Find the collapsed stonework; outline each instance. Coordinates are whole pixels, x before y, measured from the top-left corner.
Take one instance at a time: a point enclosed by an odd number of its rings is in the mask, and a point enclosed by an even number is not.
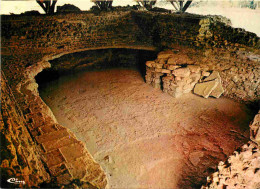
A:
[[[199,77],[208,75],[209,71],[218,71],[221,78],[225,96],[239,101],[256,104],[259,100],[260,92],[259,39],[255,34],[239,29],[233,28],[217,19],[195,15],[179,15],[146,13],[138,12],[128,12],[108,13],[97,16],[89,13],[48,16],[34,16],[30,17],[8,16],[2,17],[1,49],[2,67],[3,72],[6,77],[1,87],[3,104],[1,113],[2,117],[1,132],[6,139],[7,156],[2,156],[1,162],[1,168],[6,170],[6,179],[18,174],[26,181],[30,178],[27,183],[28,187],[37,186],[53,187],[58,186],[79,187],[77,186],[105,188],[107,184],[106,175],[99,165],[95,162],[83,144],[77,140],[73,133],[58,124],[51,111],[39,96],[38,85],[35,80],[35,76],[47,68],[54,66],[49,63],[53,60],[66,54],[96,49],[123,48],[159,50],[171,49],[180,60],[191,66],[177,65],[181,72],[173,70],[175,65],[170,65],[165,71],[163,67],[164,63],[157,62],[156,68],[147,65],[147,81],[153,82],[155,87],[159,87],[160,80],[163,72],[173,71],[180,80],[164,77],[164,90],[175,95],[181,94],[192,90],[193,83],[199,81]],[[252,126],[252,136],[254,141],[259,141],[259,127]],[[174,82],[184,82],[188,84],[180,90],[170,85]],[[151,69],[159,69],[157,74],[152,73]],[[80,64],[75,61],[71,67],[76,67]],[[19,155],[26,151],[25,156]],[[161,53],[161,60],[165,59]]]
[[[206,98],[210,96],[217,98],[222,95],[241,101],[251,102],[258,101],[260,93],[259,84],[259,66],[258,55],[253,55],[253,53],[241,55],[241,50],[236,51],[232,50],[219,50],[220,52],[210,49],[205,51],[204,54],[198,55],[200,52],[189,49],[175,48],[174,49],[160,52],[155,61],[146,61],[146,82],[156,88],[162,89],[165,92],[175,97],[179,97],[183,94],[188,93],[192,91],[197,94]],[[251,61],[249,57],[255,57]]]
[[[233,188],[250,188],[255,189],[260,188],[260,151],[259,147],[260,135],[260,110],[250,126],[251,130],[251,141],[244,145],[237,151],[236,151],[230,156],[226,162],[220,162],[218,166],[218,170],[207,178],[207,184],[200,189],[226,188],[224,187]]]
[[[177,98],[184,94],[191,92],[194,88],[194,93],[201,96],[205,98],[212,96],[218,98],[223,94],[224,90],[221,84],[221,80],[220,76],[218,72],[214,71],[212,73],[203,71],[202,73],[199,65],[189,64],[193,62],[186,59],[186,63],[179,55],[175,55],[172,51],[168,50],[169,51],[163,51],[159,53],[157,59],[154,61],[146,61],[146,82],[151,85],[155,88],[163,89],[163,91]]]

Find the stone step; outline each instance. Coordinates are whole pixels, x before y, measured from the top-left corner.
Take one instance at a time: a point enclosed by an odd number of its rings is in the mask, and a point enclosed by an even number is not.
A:
[[[75,138],[69,135],[67,136],[66,136],[62,138],[60,138],[56,140],[50,141],[52,142],[48,141],[47,141],[41,144],[45,152],[48,152],[65,146],[70,145],[79,141]]]
[[[65,158],[63,156],[60,150],[59,149],[55,149],[57,150],[54,150],[50,152],[43,155],[45,159],[45,161],[48,167],[51,167],[65,162]]]
[[[55,165],[51,167],[49,167],[49,172],[50,170],[51,175],[56,177],[59,176],[65,172],[67,172],[65,171],[69,169],[68,168],[65,163],[60,163],[62,164]]]
[[[65,137],[65,136],[69,136],[70,134],[66,128],[62,128],[62,129],[49,133],[42,135],[36,137],[36,140],[39,144],[53,141],[54,140],[55,140]]]
[[[64,146],[60,148],[60,151],[64,157],[66,161],[67,162],[74,161],[76,159],[85,155],[90,157],[91,159],[91,157],[86,150],[84,144],[81,142],[76,142],[78,143],[69,144],[71,145]]]
[[[106,175],[103,173],[99,164],[93,161],[90,161],[90,159],[88,157],[84,156],[81,157],[76,159],[75,160],[68,163],[66,163],[70,173],[72,174],[73,178],[80,178],[86,181],[99,188],[101,188],[107,184],[106,178],[105,180]]]
[[[41,131],[41,134],[46,134],[59,130],[63,128],[63,127],[57,124],[46,124],[48,125],[44,125],[40,127],[39,128],[40,133]]]

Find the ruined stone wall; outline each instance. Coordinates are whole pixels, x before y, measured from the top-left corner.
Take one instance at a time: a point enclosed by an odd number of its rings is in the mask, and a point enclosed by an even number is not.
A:
[[[213,49],[208,49],[203,52],[202,58],[200,62],[200,66],[203,71],[212,71],[214,70],[219,72],[222,79],[222,84],[225,91],[223,95],[240,101],[256,103],[260,101],[260,56],[259,52],[252,52],[244,51],[242,47],[240,50],[236,50],[228,51],[224,49],[217,49],[211,48]]]
[[[188,14],[182,15],[161,14],[148,12],[146,13],[132,12],[133,17],[138,25],[153,41],[154,45],[163,48],[172,48],[177,44],[202,47],[202,48],[219,47],[227,49],[233,49],[237,47],[242,45],[259,48],[260,44],[259,38],[255,33],[248,32],[243,29],[239,28],[233,28],[230,21],[226,18],[221,16],[205,16]]]
[[[203,16],[193,15],[182,15],[162,14],[147,12],[148,13],[139,12],[132,12],[133,17],[138,25],[145,34],[152,40],[154,45],[163,48],[171,48],[177,44],[186,45],[194,45],[196,41],[197,36],[199,33],[200,26],[199,24],[200,20],[204,18]]]
[[[12,93],[12,91],[7,84],[5,78],[1,77],[1,144],[3,147],[1,151],[1,178],[2,182],[1,187],[15,187],[19,186],[17,183],[11,184],[6,180],[14,178],[24,182],[19,187],[30,187],[34,186],[39,187],[56,188],[62,186],[71,187],[80,186],[86,188],[90,187],[95,188],[104,188],[107,183],[105,174],[99,165],[94,161],[92,157],[85,148],[84,144],[76,139],[75,135],[65,128],[55,122],[55,118],[50,117],[52,114],[48,107],[42,101],[39,96],[34,96],[32,92],[30,95],[30,85],[24,92],[28,95],[26,100],[30,100],[30,106],[22,112]]]
[[[175,47],[174,49],[160,52],[157,59],[147,62],[146,75],[146,82],[153,85],[153,87],[161,89],[174,97],[178,97],[184,93],[188,93],[192,91],[196,83],[200,82],[207,76],[214,71],[219,73],[221,80],[221,84],[224,89],[223,95],[239,101],[258,104],[260,97],[260,57],[259,53],[247,52],[242,48],[239,50],[235,50],[229,51],[225,49],[217,48],[211,48],[202,50],[194,49],[187,47]]]
[[[1,187],[18,187],[16,186],[25,187],[23,186],[29,187],[36,186],[44,181],[51,179],[49,175],[45,169],[44,164],[41,160],[38,148],[34,140],[28,131],[26,126],[27,124],[19,107],[3,75],[2,73],[1,78],[1,112],[0,119],[1,129],[1,157],[0,161],[1,167]],[[11,184],[6,181],[12,178],[14,178],[25,182],[20,184]]]
[[[35,81],[34,77],[45,68],[50,67],[48,60],[56,58],[65,54],[92,48],[117,47],[121,45],[128,46],[134,45],[139,48],[139,40],[131,33],[136,33],[136,27],[127,13],[117,13],[110,15],[102,16],[104,15],[97,16],[90,14],[74,15],[26,17],[3,17],[2,24],[2,42],[1,40],[2,69],[5,73],[18,103],[22,109],[29,132],[38,145],[41,157],[45,165],[45,169],[49,174],[51,178],[41,177],[45,187],[54,187],[63,185],[70,186],[74,185],[81,186],[85,188],[91,186],[101,188],[105,188],[107,183],[106,176],[100,166],[95,162],[82,143],[75,138],[74,134],[57,123],[52,113],[39,96],[38,91],[38,86]],[[29,146],[24,148],[29,149],[33,147]],[[2,167],[7,166],[2,163]],[[29,138],[25,136],[26,141]],[[10,133],[11,136],[15,134]],[[35,184],[39,184],[40,181]]]
[[[200,189],[223,188],[227,187],[230,188],[250,188],[255,189],[260,188],[260,168],[259,170],[260,162],[260,158],[259,160],[260,154],[260,110],[252,122],[250,126],[250,137],[252,141],[250,141],[237,150],[230,156],[226,162],[221,162],[219,163],[217,171],[211,175],[207,179],[207,183]]]
[[[207,17],[184,15],[159,14],[138,12],[120,12],[103,15],[83,14],[73,14],[49,16],[3,16],[1,27],[1,53],[2,69],[13,92],[15,101],[19,104],[24,115],[26,124],[32,137],[26,134],[24,138],[28,140],[35,140],[40,149],[39,153],[51,178],[56,178],[56,183],[60,185],[86,185],[90,184],[103,189],[106,185],[106,177],[103,171],[86,150],[83,144],[77,140],[72,133],[57,123],[52,113],[39,96],[38,87],[34,77],[44,69],[52,67],[49,61],[67,54],[94,49],[111,48],[156,49],[167,48],[175,49],[177,45],[183,45],[191,50],[183,53],[206,70],[218,70],[222,72],[223,85],[227,92],[225,95],[235,99],[255,101],[259,96],[259,82],[246,84],[247,78],[253,77],[253,81],[258,81],[259,59],[254,57],[242,59],[237,62],[235,58],[245,55],[239,54],[238,48],[245,48],[246,53],[251,52],[256,49],[254,53],[259,55],[258,45],[259,38],[249,37],[252,42],[248,44],[243,41],[237,41],[219,37],[220,41],[228,40],[227,47],[221,41],[221,51],[214,51],[216,58],[206,51],[204,55],[200,49],[206,47],[215,47],[210,43],[217,34],[211,34],[213,26],[207,27],[206,33],[202,29],[201,21]],[[6,106],[2,111],[3,121],[9,118],[13,118],[20,122],[20,115],[8,114],[13,111]],[[227,30],[228,27],[221,25],[221,36],[227,35],[232,30]],[[49,181],[49,177],[42,172],[42,177],[36,182]],[[6,135],[18,139],[16,133],[4,131]],[[34,149],[34,144],[28,143],[27,150]],[[227,57],[223,58],[221,52],[230,49],[227,53]],[[7,161],[3,162],[1,167],[8,165]],[[14,163],[21,166],[14,157]],[[19,145],[14,148],[19,153]],[[232,75],[237,77],[231,82]],[[34,168],[41,172],[41,167]],[[237,95],[240,89],[242,96]],[[254,93],[248,93],[247,88]],[[76,156],[70,156],[75,151]],[[249,76],[242,76],[247,72]],[[5,94],[1,98],[6,99]],[[81,165],[82,169],[78,169]]]
[[[141,42],[136,38],[138,35],[138,31],[128,12],[120,13],[102,15],[86,14],[79,14],[75,15],[73,14],[50,16],[36,16],[32,17],[26,16],[21,17],[17,16],[2,16],[2,36],[5,43],[5,39],[22,43],[20,47],[29,47],[33,45],[36,48],[46,48],[53,46],[58,49],[62,49],[63,48],[67,50],[71,49],[76,46],[79,49],[89,47],[87,48],[96,47],[113,46],[113,44],[122,45],[128,44],[131,45],[131,42],[135,44],[144,44],[144,38]]]

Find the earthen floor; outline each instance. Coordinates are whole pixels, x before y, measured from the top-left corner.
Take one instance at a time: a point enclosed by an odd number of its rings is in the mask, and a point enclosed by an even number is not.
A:
[[[205,181],[207,175],[214,170],[220,160],[225,160],[236,149],[248,141],[249,133],[248,126],[253,117],[252,113],[243,105],[223,97],[219,99],[210,98],[205,99],[192,94],[188,94],[176,99],[165,93],[146,84],[138,71],[133,69],[122,69],[118,68],[109,70],[85,72],[63,77],[50,83],[41,89],[40,94],[46,103],[52,110],[59,123],[68,128],[76,135],[79,140],[83,141],[94,158],[102,167],[108,176],[110,188],[195,188]]]

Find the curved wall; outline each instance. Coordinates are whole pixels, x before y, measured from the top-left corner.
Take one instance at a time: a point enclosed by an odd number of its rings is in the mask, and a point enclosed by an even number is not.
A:
[[[16,100],[22,110],[25,122],[21,124],[21,128],[28,129],[32,137],[33,141],[30,145],[34,146],[41,155],[41,159],[49,176],[44,179],[47,183],[52,177],[60,185],[86,185],[90,184],[100,188],[104,188],[107,182],[105,174],[101,168],[93,159],[87,151],[82,143],[78,141],[72,133],[57,123],[52,113],[39,96],[38,91],[38,86],[35,80],[35,76],[43,70],[51,66],[49,61],[70,53],[94,49],[115,48],[125,48],[151,50],[166,48],[176,49],[180,48],[187,48],[186,55],[192,58],[199,56],[203,60],[203,53],[208,54],[205,48],[220,48],[223,50],[228,50],[228,56],[223,59],[229,62],[229,55],[239,52],[238,50],[252,53],[256,58],[253,59],[247,58],[245,60],[249,66],[248,70],[253,69],[259,69],[259,40],[255,35],[251,33],[233,29],[215,19],[200,16],[190,15],[181,15],[160,14],[137,12],[118,12],[98,15],[88,14],[72,14],[52,16],[35,16],[30,17],[22,16],[2,16],[2,45],[1,49],[2,69],[6,76],[6,81],[10,86]],[[236,96],[237,90],[232,91],[227,88],[231,92],[226,95],[236,99],[243,100],[248,100],[247,94],[242,98]],[[234,35],[239,34],[240,38],[225,38],[226,35]],[[43,180],[39,179],[29,185],[39,185]],[[258,62],[255,67],[251,67],[251,62],[256,62]],[[217,25],[222,26],[213,32]],[[222,55],[216,51],[218,57]],[[254,96],[252,101],[257,100]],[[248,40],[243,37],[248,36]],[[83,168],[78,169],[79,165]]]

